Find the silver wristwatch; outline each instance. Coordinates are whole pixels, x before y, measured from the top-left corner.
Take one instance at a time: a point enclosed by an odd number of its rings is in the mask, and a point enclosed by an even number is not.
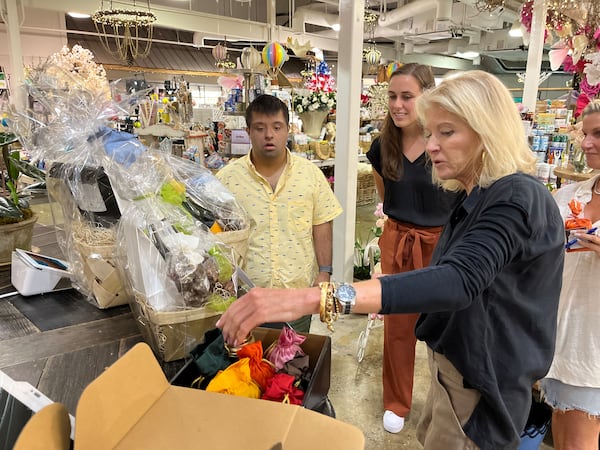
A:
[[[342,314],[349,314],[351,313],[356,301],[356,291],[352,285],[347,283],[342,283],[336,287],[333,294],[334,298],[339,301],[343,308]]]

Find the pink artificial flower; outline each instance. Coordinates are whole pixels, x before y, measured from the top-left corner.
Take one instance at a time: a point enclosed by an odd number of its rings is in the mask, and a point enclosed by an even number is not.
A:
[[[584,58],[580,58],[580,59],[577,64],[573,64],[573,60],[571,55],[567,55],[567,56],[563,62],[563,70],[567,72],[574,73],[580,73],[583,71],[585,64]]]
[[[383,211],[383,204],[384,203],[380,202],[376,205],[376,208],[374,212],[374,215],[379,218],[384,218],[386,217]]]
[[[587,79],[587,77],[583,77],[583,78],[580,83],[580,88],[581,92],[585,93],[588,97],[593,98],[597,96],[600,91],[600,84],[594,85],[590,85]]]

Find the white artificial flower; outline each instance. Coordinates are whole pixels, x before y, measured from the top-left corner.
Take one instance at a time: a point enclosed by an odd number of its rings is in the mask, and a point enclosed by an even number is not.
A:
[[[590,64],[586,64],[584,68],[584,73],[586,74],[587,82],[592,86],[597,86],[600,82],[600,52],[586,54],[586,60],[590,61]]]

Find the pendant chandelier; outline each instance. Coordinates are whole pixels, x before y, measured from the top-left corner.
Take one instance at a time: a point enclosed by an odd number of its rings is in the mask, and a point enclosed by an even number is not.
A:
[[[505,0],[476,0],[475,4],[475,8],[480,12],[492,12],[496,10],[504,7]]]
[[[554,10],[561,13],[566,11],[575,9],[579,7],[581,1],[575,0],[546,0],[546,5],[549,10]]]
[[[231,62],[229,59],[229,53],[228,53],[226,37],[224,38],[224,44],[218,43],[212,50],[212,55],[215,59],[215,64],[221,71],[225,71],[236,67],[235,63]]]
[[[382,52],[378,50],[375,41],[375,32],[379,16],[380,15],[373,11],[369,7],[368,0],[365,4],[365,9],[363,14],[364,30],[368,37],[367,41],[369,44],[367,48],[363,51],[363,57],[369,68],[369,73],[373,73],[377,68],[381,60]]]
[[[306,52],[305,57],[306,57],[305,68],[300,72],[305,82],[309,80],[316,74],[318,65],[318,60],[315,52],[311,49]]]
[[[600,28],[600,0],[591,0],[587,3],[586,14],[585,23],[586,27],[594,32]]]
[[[107,1],[107,9],[102,0],[100,9],[91,16],[103,47],[114,57],[131,65],[136,59],[146,57],[150,51],[153,33],[153,27],[156,17],[150,10],[149,0],[145,2],[146,8],[137,8],[136,1],[134,0],[132,9],[113,8],[112,0]]]

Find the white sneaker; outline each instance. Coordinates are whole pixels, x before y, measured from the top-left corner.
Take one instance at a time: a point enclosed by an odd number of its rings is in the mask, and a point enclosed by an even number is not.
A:
[[[404,418],[398,416],[394,413],[392,411],[386,410],[383,416],[383,424],[385,430],[391,433],[399,433],[403,429],[404,423]]]

